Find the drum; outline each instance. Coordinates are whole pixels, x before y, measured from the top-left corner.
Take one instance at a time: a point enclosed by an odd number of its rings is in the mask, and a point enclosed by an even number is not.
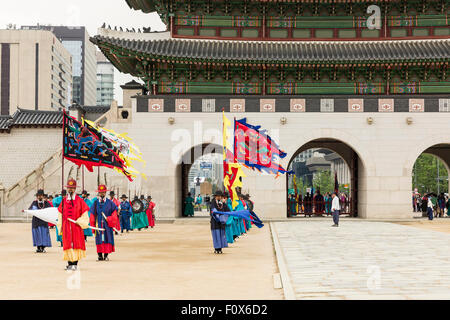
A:
[[[141,212],[144,211],[144,205],[142,201],[138,199],[136,199],[131,202],[131,204],[133,213],[136,214]]]

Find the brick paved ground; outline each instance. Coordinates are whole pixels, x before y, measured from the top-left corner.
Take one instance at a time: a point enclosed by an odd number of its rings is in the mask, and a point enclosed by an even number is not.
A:
[[[332,222],[331,221],[307,221],[273,222],[272,226],[277,234],[296,298],[301,299],[450,299],[450,234],[436,231],[391,223],[348,220],[342,221],[338,228],[331,227]]]

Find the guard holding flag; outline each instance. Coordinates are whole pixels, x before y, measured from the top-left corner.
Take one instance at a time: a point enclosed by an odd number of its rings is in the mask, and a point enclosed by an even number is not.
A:
[[[112,200],[106,198],[106,192],[108,191],[105,185],[99,185],[97,191],[99,196],[92,205],[90,211],[90,226],[106,229],[103,231],[96,231],[96,242],[98,257],[98,261],[109,261],[108,255],[113,252],[115,252],[114,241],[114,229],[118,222],[117,207]]]
[[[57,229],[63,240],[63,259],[69,262],[65,270],[76,270],[77,268],[78,261],[87,256],[83,229],[89,228],[89,218],[88,214],[89,208],[85,202],[80,197],[76,195],[76,181],[73,179],[69,179],[66,187],[68,194],[61,202],[58,208],[59,211]]]

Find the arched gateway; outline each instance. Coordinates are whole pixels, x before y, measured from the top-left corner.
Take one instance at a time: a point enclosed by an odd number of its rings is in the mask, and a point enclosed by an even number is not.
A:
[[[177,176],[178,184],[180,188],[180,196],[177,200],[177,217],[182,217],[185,209],[184,199],[185,199],[189,191],[189,180],[189,173],[193,164],[199,159],[203,156],[214,153],[217,154],[222,154],[222,146],[217,144],[211,144],[205,143],[200,145],[194,146],[184,153],[180,163],[177,167]]]
[[[440,0],[429,1],[427,6],[409,5],[404,1],[330,1],[320,0],[313,2],[295,0],[287,4],[282,1],[196,1],[194,7],[181,2],[164,0],[126,0],[131,8],[148,12],[157,11],[167,26],[166,32],[124,32],[103,28],[91,40],[120,71],[143,79],[148,95],[133,96],[129,125],[110,123],[117,131],[127,131],[143,151],[145,158],[152,167],[148,172],[150,179],[144,184],[161,203],[161,215],[174,218],[180,214],[184,167],[169,160],[174,143],[171,139],[172,131],[182,128],[194,137],[196,122],[203,122],[203,128],[221,130],[221,110],[240,118],[247,117],[251,123],[276,132],[271,134],[289,156],[280,163],[286,168],[291,157],[308,144],[336,148],[352,169],[355,214],[362,218],[410,218],[411,170],[418,155],[431,146],[418,147],[428,140],[436,144],[449,142],[444,140],[438,141],[433,138],[447,133],[450,120],[450,82],[448,69],[450,46],[446,10]],[[245,186],[251,193],[258,213],[265,219],[286,218],[286,180],[246,171]],[[373,4],[382,6],[381,30],[370,30],[367,26],[367,7]],[[221,146],[221,136],[213,141]],[[188,149],[203,142],[191,143]]]
[[[308,142],[303,145],[291,156],[288,168],[291,169],[292,162],[298,155],[307,150],[314,149],[319,149],[321,148],[330,150],[336,153],[344,161],[350,172],[350,177],[348,194],[349,198],[349,207],[345,212],[354,217],[358,217],[358,203],[359,177],[358,173],[360,170],[364,170],[363,165],[357,153],[354,149],[344,142],[331,138],[320,138]],[[289,176],[286,176],[286,191],[288,188],[288,184]],[[322,192],[333,191],[331,190],[322,190]],[[288,198],[287,200],[287,206],[288,204]]]

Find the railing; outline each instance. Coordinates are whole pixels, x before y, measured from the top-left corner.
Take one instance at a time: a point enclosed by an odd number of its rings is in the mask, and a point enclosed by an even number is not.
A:
[[[59,168],[61,167],[61,154],[62,150],[59,150],[46,160],[42,163],[35,169],[23,178],[18,182],[9,188],[4,191],[3,200],[4,205],[9,206],[17,201],[30,191],[35,189],[37,183],[43,180],[55,172]]]
[[[315,215],[317,216],[330,215],[332,214],[331,209],[331,202],[327,202],[324,200],[319,202],[319,201],[312,200],[310,201],[307,200],[300,203],[296,204],[296,212],[291,212],[291,204],[288,200],[288,217],[299,215],[311,216]],[[347,198],[344,200],[340,200],[340,205],[341,209],[340,211],[340,215],[348,215],[353,216],[351,208],[351,198]]]

